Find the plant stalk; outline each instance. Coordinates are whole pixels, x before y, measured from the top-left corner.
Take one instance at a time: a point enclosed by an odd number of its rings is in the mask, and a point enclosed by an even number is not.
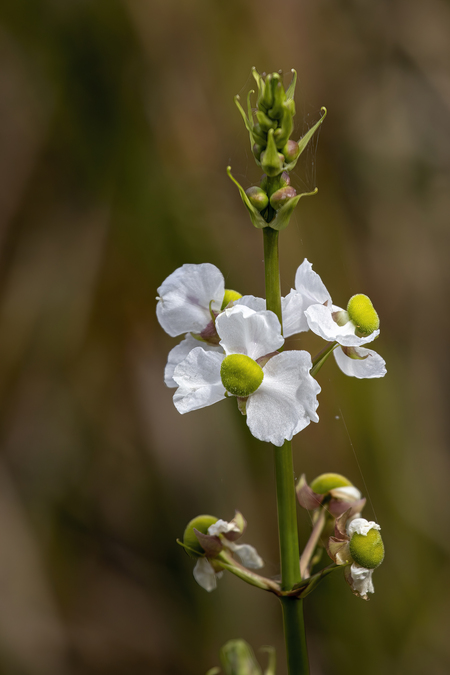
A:
[[[296,507],[297,502],[296,497],[291,441],[286,441],[281,448],[275,447],[275,464],[280,551],[281,573],[282,578],[281,585],[283,591],[288,591],[301,581],[299,559],[299,549]],[[286,596],[281,598],[288,669],[289,675],[308,675],[309,669],[303,613],[303,600]],[[279,319],[282,327],[280,274],[279,269],[278,232],[269,227],[263,228],[264,244],[266,297],[267,310],[273,311]]]

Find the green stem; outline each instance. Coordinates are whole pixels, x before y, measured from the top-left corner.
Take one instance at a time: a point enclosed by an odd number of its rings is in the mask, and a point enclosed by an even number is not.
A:
[[[310,372],[313,378],[324,364],[328,357],[339,345],[336,341],[328,344],[313,360],[313,366]]]
[[[282,580],[281,585],[283,591],[288,591],[301,581],[299,559],[299,550],[296,507],[296,498],[291,441],[286,441],[281,448],[275,447],[275,463],[281,567]],[[292,597],[281,597],[288,668],[289,675],[308,675],[309,669],[303,614],[303,601]],[[278,232],[266,226],[263,230],[264,242],[266,296],[266,307],[277,315],[282,326],[278,241]]]

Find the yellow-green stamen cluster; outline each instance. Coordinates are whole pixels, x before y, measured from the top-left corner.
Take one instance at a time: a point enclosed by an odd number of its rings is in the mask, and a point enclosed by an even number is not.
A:
[[[347,311],[351,321],[352,321],[357,328],[357,333],[362,337],[368,336],[378,329],[380,324],[379,318],[370,299],[365,294],[356,294],[348,301]]]
[[[354,533],[350,542],[350,552],[355,562],[363,567],[367,569],[373,569],[382,563],[384,556],[384,545],[379,531],[373,528],[371,528],[366,535]]]
[[[222,303],[221,310],[223,310],[227,307],[229,303],[237,300],[241,298],[242,296],[241,294],[236,291],[229,289],[225,289],[224,297]]]
[[[246,355],[240,354],[233,354],[226,357],[223,361],[221,367],[221,376],[222,382],[227,391],[233,395],[240,397],[246,397],[255,392],[261,384],[264,376],[262,368],[252,359]]]
[[[315,493],[320,494],[325,494],[331,490],[336,488],[343,487],[352,487],[352,483],[345,477],[339,474],[335,473],[325,473],[320,475],[311,482],[310,487]]]
[[[202,557],[206,553],[200,544],[194,531],[194,528],[203,534],[208,534],[208,528],[218,520],[216,517],[208,515],[200,515],[191,520],[186,527],[183,537],[183,543],[187,548],[186,550],[191,557]]]

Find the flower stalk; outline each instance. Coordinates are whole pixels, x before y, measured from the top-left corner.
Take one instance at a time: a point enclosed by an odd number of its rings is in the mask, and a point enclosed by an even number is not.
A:
[[[275,448],[275,466],[281,570],[281,586],[283,591],[289,591],[301,582],[299,559],[299,548],[296,509],[296,496],[291,442],[286,440],[281,448]],[[303,611],[303,601],[294,597],[281,597],[286,650],[289,675],[308,675],[309,669]],[[278,232],[269,227],[263,229],[266,291],[267,309],[274,312],[279,319],[282,327],[281,304],[281,293],[279,263]]]

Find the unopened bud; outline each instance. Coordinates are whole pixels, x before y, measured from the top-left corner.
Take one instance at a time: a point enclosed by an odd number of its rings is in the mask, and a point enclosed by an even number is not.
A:
[[[282,154],[283,154],[287,163],[289,163],[297,159],[300,153],[300,149],[298,143],[293,140],[289,140],[285,145],[282,150]]]
[[[270,204],[275,210],[279,209],[291,199],[297,195],[296,191],[292,186],[288,186],[280,189],[273,193],[270,199]]]
[[[270,177],[278,176],[282,171],[284,160],[284,156],[277,151],[277,147],[274,138],[274,133],[272,129],[268,132],[267,148],[261,155],[261,165],[266,174]]]
[[[246,189],[246,194],[249,200],[254,207],[259,211],[263,211],[267,207],[269,200],[268,196],[262,188],[255,186]]]
[[[203,548],[200,544],[194,530],[194,528],[203,534],[208,534],[208,528],[218,520],[216,517],[208,515],[200,515],[191,520],[186,527],[183,537],[183,543],[187,548],[185,549],[191,557],[196,558],[203,556],[205,552]]]
[[[342,487],[348,487],[353,485],[347,478],[342,475],[335,473],[324,473],[315,478],[310,484],[311,489],[318,494],[325,494],[331,490],[335,488]]]
[[[255,143],[252,148],[252,151],[255,158],[258,162],[260,160],[261,154],[265,146],[264,145],[260,145],[257,143]]]

